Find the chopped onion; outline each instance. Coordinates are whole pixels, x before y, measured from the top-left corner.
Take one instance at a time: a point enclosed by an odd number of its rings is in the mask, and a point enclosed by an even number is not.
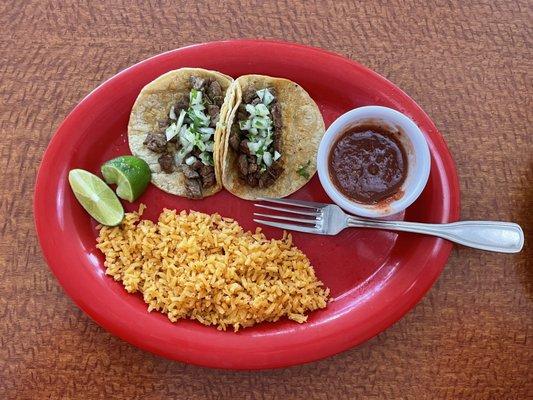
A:
[[[187,127],[185,126],[181,129],[180,134],[180,142],[186,147],[187,143],[194,144],[195,140],[196,142],[196,137],[194,133]],[[186,142],[184,144],[181,139],[182,139]]]
[[[257,91],[256,93],[260,99],[263,104],[267,106],[273,101],[275,97],[274,96],[267,88]]]
[[[255,106],[255,115],[261,116],[265,116],[269,115],[269,111],[266,105],[265,105],[261,103]]]
[[[165,130],[165,136],[167,141],[171,140],[171,139],[177,135],[179,131],[177,127],[176,123],[172,123],[172,124],[168,126]]]
[[[206,134],[213,134],[215,133],[215,129],[210,127],[203,127],[199,129],[200,132]]]
[[[202,110],[193,108],[189,110],[189,117],[192,119],[193,123],[199,127],[206,127],[208,126],[210,122],[210,118],[207,116],[205,114]]]
[[[212,154],[207,152],[202,152],[199,156],[203,164],[208,165],[213,165],[213,163]]]
[[[245,121],[239,121],[239,128],[242,130],[249,130],[251,127],[251,121],[252,120],[248,119]]]
[[[258,105],[246,104],[245,108],[249,115],[245,121],[239,121],[239,127],[241,131],[248,131],[246,136],[248,140],[247,145],[251,155],[256,156],[257,162],[263,171],[267,167],[271,166],[273,162],[282,156],[277,152],[267,151],[273,142],[273,123],[270,116],[270,111],[267,106],[275,100],[274,95],[266,88],[255,92],[261,101]]]
[[[186,113],[184,110],[181,110],[180,114],[176,123],[171,124],[165,131],[165,135],[168,142],[170,140],[174,137],[180,132]]]
[[[266,130],[268,128],[270,121],[270,119],[266,117],[254,117],[252,121],[252,127],[258,129],[262,129]]]
[[[170,109],[169,116],[170,119],[176,120],[177,118],[176,114],[175,113],[174,107],[173,105]]]
[[[192,107],[200,105],[202,105],[202,92],[198,90],[194,89],[191,89],[189,97],[190,97],[190,106]]]
[[[213,152],[214,146],[214,141],[207,141],[205,145],[205,147],[206,151],[211,152]]]
[[[199,140],[197,140],[196,142],[195,140],[195,145],[199,150],[203,152],[204,151],[206,150],[206,144],[203,142]]]
[[[190,166],[190,165],[194,164],[197,159],[195,158],[197,157],[191,156],[189,157],[185,160],[185,162],[186,164]]]
[[[272,165],[272,155],[268,152],[264,152],[263,155],[263,160],[266,166],[269,167]]]
[[[183,147],[179,150],[177,151],[175,155],[175,159],[176,165],[180,165],[187,154],[191,152],[194,146],[193,144],[189,144],[189,145]]]
[[[256,155],[262,145],[262,142],[258,141],[259,142],[248,142],[247,145],[249,150],[251,154]]]
[[[264,146],[267,147],[273,142],[273,138],[272,140],[271,136],[267,137],[264,141]]]
[[[246,111],[252,116],[254,116],[256,115],[256,111],[255,106],[251,104],[247,104],[245,107]]]

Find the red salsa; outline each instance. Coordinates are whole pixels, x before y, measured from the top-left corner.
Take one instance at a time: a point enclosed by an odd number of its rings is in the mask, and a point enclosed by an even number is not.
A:
[[[339,191],[347,197],[357,202],[369,204],[374,204],[384,200],[396,194],[405,180],[407,173],[407,158],[405,150],[396,135],[379,126],[371,125],[362,125],[350,129],[343,133],[331,148],[329,159],[329,173],[334,184]]]

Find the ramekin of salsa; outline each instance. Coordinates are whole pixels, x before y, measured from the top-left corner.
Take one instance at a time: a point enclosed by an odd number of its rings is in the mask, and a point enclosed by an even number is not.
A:
[[[431,165],[429,149],[423,133],[411,119],[396,110],[379,106],[366,106],[349,111],[338,118],[327,130],[319,146],[317,164],[320,181],[326,192],[333,201],[348,212],[365,217],[383,217],[401,212],[415,201],[424,189],[428,179]]]

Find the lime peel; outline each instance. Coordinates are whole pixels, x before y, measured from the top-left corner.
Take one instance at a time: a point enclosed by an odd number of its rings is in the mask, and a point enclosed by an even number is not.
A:
[[[121,198],[130,202],[135,201],[145,190],[151,178],[151,172],[147,163],[143,160],[134,156],[121,156],[108,161],[102,165],[101,170],[103,177],[108,184],[117,184],[116,194]]]

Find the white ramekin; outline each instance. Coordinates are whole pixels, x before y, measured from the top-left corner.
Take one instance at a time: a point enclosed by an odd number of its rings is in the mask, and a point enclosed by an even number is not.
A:
[[[342,208],[350,213],[365,217],[383,217],[401,212],[413,203],[419,196],[423,190],[428,180],[431,165],[429,149],[424,135],[415,123],[409,118],[400,112],[386,107],[376,106],[366,106],[351,110],[337,118],[327,130],[320,144],[317,157],[317,167],[320,180],[323,187],[331,199]],[[408,169],[406,178],[399,192],[399,196],[376,204],[365,204],[353,201],[345,196],[336,188],[331,179],[328,166],[330,150],[339,136],[347,130],[363,124],[372,124],[381,126],[393,132],[399,132],[399,137],[408,157]]]

